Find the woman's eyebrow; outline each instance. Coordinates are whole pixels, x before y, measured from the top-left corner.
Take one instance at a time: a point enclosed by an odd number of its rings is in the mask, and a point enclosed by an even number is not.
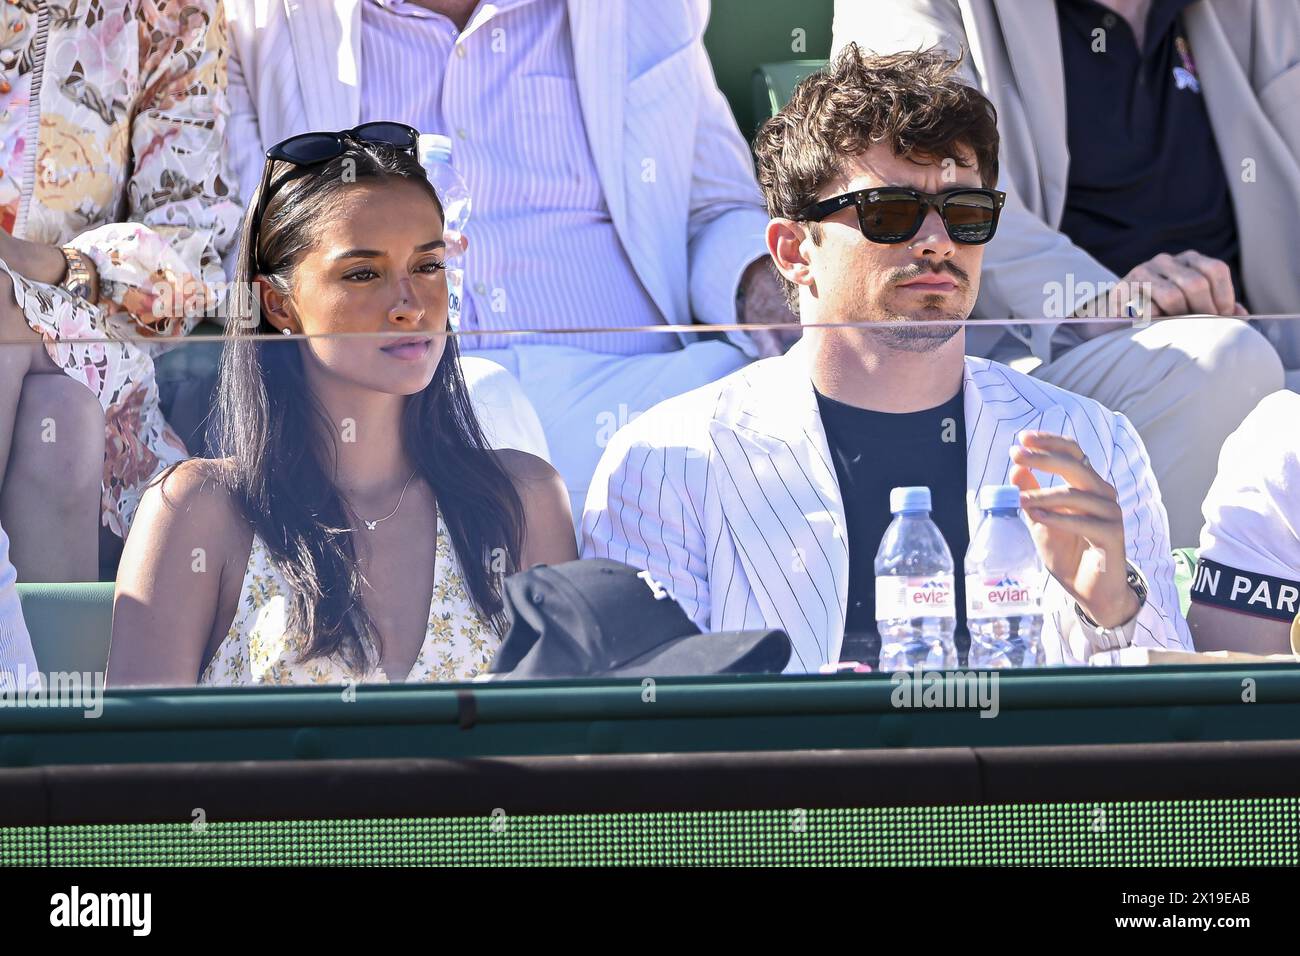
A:
[[[380,258],[385,254],[378,250],[356,248],[344,251],[331,257],[334,261],[353,258]]]
[[[356,248],[336,254],[330,258],[334,261],[357,258],[381,258],[386,254],[379,250]],[[419,253],[445,247],[445,240],[438,238],[417,246],[414,251]]]

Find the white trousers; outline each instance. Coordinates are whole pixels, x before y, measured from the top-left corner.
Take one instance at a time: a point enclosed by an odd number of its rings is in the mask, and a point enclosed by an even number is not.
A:
[[[514,376],[498,363],[480,357],[461,355],[460,360],[461,372],[479,424],[490,447],[519,449],[550,461],[550,451],[537,413]]]
[[[567,484],[574,513],[575,527],[579,527],[589,482],[602,453],[616,430],[661,401],[726,376],[749,362],[739,349],[722,341],[704,341],[674,351],[628,355],[599,353],[569,346],[527,345],[464,352],[462,362],[472,358],[492,360],[513,375],[538,414],[553,463]]]

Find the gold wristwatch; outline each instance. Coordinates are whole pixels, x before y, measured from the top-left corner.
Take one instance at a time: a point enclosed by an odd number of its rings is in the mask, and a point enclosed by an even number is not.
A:
[[[60,248],[66,262],[66,271],[59,285],[69,292],[93,304],[98,301],[98,287],[97,274],[91,261],[81,251],[69,246],[65,246]]]

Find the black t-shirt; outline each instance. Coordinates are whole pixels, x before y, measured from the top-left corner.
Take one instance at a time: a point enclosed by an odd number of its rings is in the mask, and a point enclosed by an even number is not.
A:
[[[917,412],[894,414],[856,408],[815,393],[844,503],[849,557],[849,587],[844,649],[840,659],[877,663],[880,643],[875,618],[874,560],[885,531],[892,519],[889,505],[890,489],[901,486],[927,486],[931,491],[933,518],[954,557],[957,622],[955,642],[962,661],[970,642],[966,632],[963,563],[969,540],[966,504],[966,444],[962,390],[939,407]]]
[[[1203,97],[1200,80],[1180,14],[1194,0],[1155,0],[1150,7],[1141,51],[1126,20],[1093,0],[1057,0],[1065,82],[1069,170],[1061,232],[1120,277],[1159,253],[1177,254],[1189,248],[1229,264],[1238,300],[1246,303],[1240,272],[1240,247],[1228,184]],[[1104,40],[1104,52],[1093,50]]]

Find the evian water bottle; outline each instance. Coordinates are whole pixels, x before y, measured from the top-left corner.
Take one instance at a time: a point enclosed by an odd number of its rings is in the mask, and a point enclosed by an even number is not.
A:
[[[1029,530],[1019,515],[1020,491],[1015,485],[983,487],[978,502],[984,514],[965,556],[967,623],[970,635],[969,666],[984,668],[1036,667],[1043,664],[1041,590],[1043,571]]]
[[[454,331],[459,330],[463,299],[464,274],[461,256],[464,251],[464,230],[470,214],[470,196],[464,180],[451,164],[451,140],[448,136],[433,134],[421,134],[418,138],[418,158],[436,192],[443,207],[446,270],[445,274],[448,287],[448,316],[449,328]]]
[[[890,507],[894,517],[883,537],[875,559],[876,616],[881,643],[879,670],[892,671],[917,668],[950,669],[957,667],[957,654],[954,639],[956,620],[952,555],[937,526],[930,518],[931,496],[927,487],[900,487],[891,490]]]

